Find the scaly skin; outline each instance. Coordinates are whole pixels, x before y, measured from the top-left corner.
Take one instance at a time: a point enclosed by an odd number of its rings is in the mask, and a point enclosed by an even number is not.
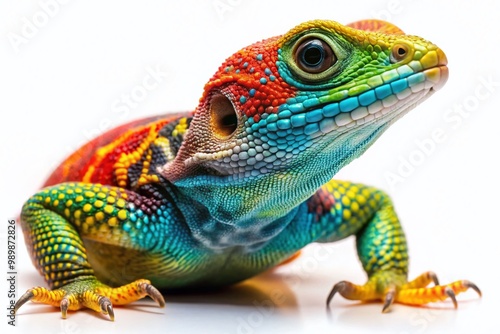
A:
[[[346,26],[330,21],[310,21],[297,26],[284,35],[268,39],[245,48],[228,58],[206,85],[198,107],[191,113],[148,118],[116,128],[87,144],[61,164],[48,180],[44,189],[29,199],[22,209],[22,228],[34,263],[52,290],[41,288],[30,289],[17,303],[16,309],[29,300],[60,306],[65,318],[67,311],[88,307],[113,317],[113,304],[125,304],[148,295],[163,305],[163,298],[157,289],[207,289],[239,282],[287,260],[303,247],[312,242],[332,242],[355,234],[360,260],[369,278],[365,286],[340,281],[333,288],[327,302],[338,292],[348,299],[384,301],[384,311],[394,302],[419,305],[449,298],[469,288],[479,289],[467,280],[426,289],[427,284],[438,281],[433,273],[425,273],[411,282],[407,282],[408,260],[406,239],[390,199],[382,191],[364,185],[331,180],[337,171],[364,152],[387,127],[444,85],[448,76],[446,55],[437,46],[418,37],[403,34],[396,26],[380,21],[362,21]]]

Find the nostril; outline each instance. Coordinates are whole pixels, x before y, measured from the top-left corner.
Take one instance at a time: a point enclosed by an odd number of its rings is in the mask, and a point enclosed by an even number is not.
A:
[[[408,45],[401,43],[396,43],[392,48],[392,49],[390,57],[391,63],[396,63],[406,59],[410,51],[410,47]]]

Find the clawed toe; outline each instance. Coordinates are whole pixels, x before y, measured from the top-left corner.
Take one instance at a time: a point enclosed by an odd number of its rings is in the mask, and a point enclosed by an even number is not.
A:
[[[16,303],[14,308],[14,312],[17,313],[17,312],[21,306],[23,306],[27,301],[31,300],[34,296],[33,290],[36,288],[32,288],[34,289],[29,289],[27,292],[22,295]]]
[[[363,288],[347,281],[342,281],[337,283],[336,283],[333,287],[328,296],[326,302],[328,308],[333,298],[337,293],[341,294],[344,298],[352,300],[359,300],[358,295],[359,290]]]
[[[468,290],[469,288],[475,291],[479,296],[480,297],[482,297],[482,293],[480,289],[479,289],[477,285],[467,280],[463,280],[462,283]]]
[[[159,307],[164,307],[165,305],[165,301],[163,295],[152,285],[146,282],[143,282],[139,284],[140,289],[143,291],[159,305]]]
[[[475,283],[465,280],[461,280],[448,284],[425,288],[415,288],[403,289],[399,292],[397,300],[400,303],[412,305],[422,305],[433,302],[443,301],[449,298],[453,303],[454,307],[457,308],[458,304],[456,296],[470,289],[474,290],[481,298],[481,292]]]
[[[386,313],[389,312],[391,306],[395,300],[396,296],[396,288],[394,287],[390,287],[392,288],[389,288],[385,296],[385,299],[384,304],[382,309],[382,313]]]
[[[357,285],[346,281],[342,281],[334,285],[327,298],[327,308],[337,293],[341,294],[345,298],[350,300],[369,301],[378,300],[383,302],[382,312],[385,313],[389,311],[394,302],[410,305],[422,305],[433,302],[442,301],[450,299],[456,309],[458,306],[457,295],[470,289],[473,290],[481,297],[482,294],[479,288],[472,282],[465,280],[457,281],[450,284],[440,285],[436,275],[432,272],[426,272],[410,282],[405,283],[406,280],[400,274],[388,272],[381,272],[372,276],[368,282],[364,285]],[[427,287],[430,283],[434,283],[434,286]]]
[[[115,318],[113,304],[118,305],[124,305],[140,299],[146,296],[150,297],[161,307],[165,307],[165,300],[159,291],[147,280],[142,279],[120,287],[114,288],[105,285],[101,283],[96,279],[89,279],[71,283],[61,288],[51,290],[41,287],[37,287],[30,289],[24,294],[20,298],[15,305],[15,312],[29,300],[58,307],[59,306],[63,320],[67,317],[68,310],[76,310],[84,308],[89,308],[108,316],[112,322]]]
[[[452,300],[455,310],[458,306],[458,304],[457,302],[455,293],[450,287],[446,287],[445,290],[445,294]]]
[[[64,319],[66,319],[67,315],[67,311],[69,307],[69,301],[66,297],[62,299],[60,304],[60,308],[63,320]]]
[[[108,315],[111,321],[114,321],[114,313],[112,304],[108,297],[100,296],[98,300],[99,305],[101,310],[101,313],[105,315]]]

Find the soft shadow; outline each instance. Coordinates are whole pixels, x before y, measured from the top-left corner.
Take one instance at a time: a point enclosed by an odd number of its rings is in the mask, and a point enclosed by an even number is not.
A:
[[[172,302],[184,304],[219,304],[238,306],[253,306],[257,303],[269,304],[270,303],[280,308],[297,308],[297,303],[296,296],[283,280],[281,276],[272,271],[268,271],[260,275],[236,285],[212,291],[202,291],[186,292],[164,293],[166,303]]]
[[[271,270],[246,281],[232,286],[210,291],[195,291],[167,292],[163,293],[166,301],[167,308],[169,303],[187,304],[203,304],[237,306],[249,306],[254,307],[258,305],[280,309],[297,310],[297,303],[296,296],[284,281],[282,276],[275,273]],[[114,305],[115,312],[119,309],[130,309],[144,313],[157,314],[163,314],[165,310],[161,308],[152,300],[148,298],[125,305]],[[60,309],[56,307],[35,303],[28,303],[19,310],[17,316],[22,316],[31,314],[52,313],[56,312],[60,314]],[[25,273],[24,281],[36,282],[39,277],[38,273]],[[108,317],[90,310],[83,309],[76,312],[85,312],[99,318],[106,318]],[[69,318],[74,311],[68,311]]]

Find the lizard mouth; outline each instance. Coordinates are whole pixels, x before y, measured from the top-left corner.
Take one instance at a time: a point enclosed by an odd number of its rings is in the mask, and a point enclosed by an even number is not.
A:
[[[445,65],[440,65],[429,69],[425,70],[421,73],[424,73],[430,82],[433,82],[433,84],[430,88],[431,91],[438,91],[444,86],[448,79],[449,75],[448,67]]]
[[[322,135],[314,139],[317,150],[306,155],[305,160],[314,159],[317,152],[332,153],[338,161],[336,165],[338,169],[350,162],[349,155],[353,154],[357,156],[367,149],[387,128],[443,87],[447,81],[449,73],[446,65],[440,65],[417,73],[414,75],[422,76],[425,80],[406,89],[409,91],[399,95],[397,100],[386,101],[387,105],[384,105],[384,100],[378,101],[375,105],[365,117],[353,120],[342,126],[338,126],[336,122],[331,121],[334,125],[329,129],[323,128]],[[326,166],[320,166],[313,172],[316,174],[332,174],[331,168]],[[366,129],[367,130],[352,131],[357,127]],[[339,152],[338,147],[343,147]],[[293,169],[294,163],[291,164]],[[342,156],[347,153],[347,156]]]
[[[449,74],[445,57],[443,61],[436,66],[420,71],[392,81],[388,81],[356,96],[349,97],[340,102],[320,104],[297,113],[303,120],[304,132],[314,138],[319,138],[332,132],[342,133],[356,127],[367,126],[372,123],[391,123],[398,119],[439,90],[446,84]],[[314,122],[308,122],[314,118]],[[311,133],[307,133],[309,128]]]

